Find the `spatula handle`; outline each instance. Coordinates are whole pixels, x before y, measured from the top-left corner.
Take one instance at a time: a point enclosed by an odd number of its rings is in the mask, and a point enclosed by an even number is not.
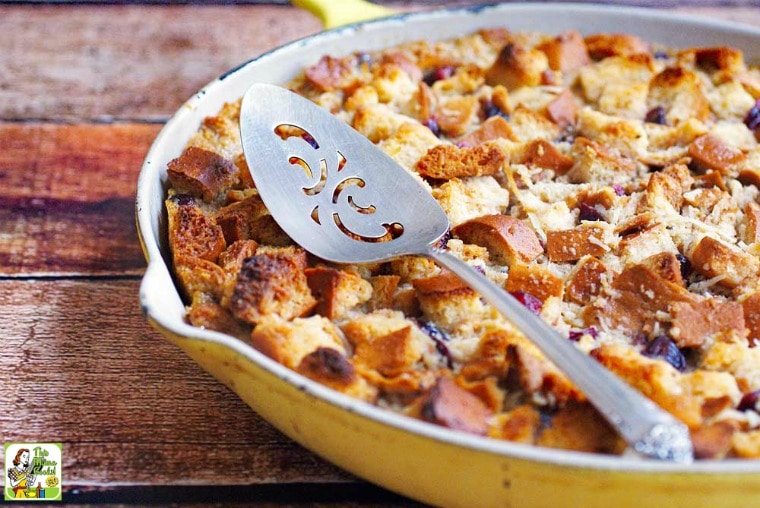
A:
[[[453,272],[505,316],[528,338],[578,387],[632,448],[643,456],[680,462],[690,462],[693,458],[692,445],[687,427],[576,347],[539,317],[533,314],[508,293],[459,259],[444,250],[430,247],[425,254],[442,266]]]

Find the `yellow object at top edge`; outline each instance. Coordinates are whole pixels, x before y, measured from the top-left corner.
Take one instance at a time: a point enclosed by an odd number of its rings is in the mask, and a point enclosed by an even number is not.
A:
[[[393,14],[393,10],[362,0],[293,0],[293,4],[310,12],[319,17],[326,29],[334,28],[340,26],[356,22],[383,17]]]

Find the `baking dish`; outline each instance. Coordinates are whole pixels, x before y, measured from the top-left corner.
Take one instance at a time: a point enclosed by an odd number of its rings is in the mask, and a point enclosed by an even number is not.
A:
[[[291,438],[348,471],[397,492],[431,504],[451,506],[637,506],[643,504],[677,506],[752,506],[760,497],[760,463],[741,461],[702,462],[686,466],[641,460],[631,457],[609,457],[533,447],[467,435],[396,415],[329,390],[281,366],[235,338],[189,326],[183,321],[184,307],[170,274],[163,208],[167,162],[178,155],[203,118],[216,113],[223,103],[239,98],[252,82],[283,83],[324,54],[340,55],[355,51],[378,49],[413,39],[444,39],[482,28],[505,27],[515,30],[536,30],[551,34],[578,28],[582,33],[625,32],[672,47],[730,44],[744,51],[748,62],[760,59],[760,30],[644,9],[574,4],[504,4],[399,15],[331,30],[291,43],[256,58],[216,79],[184,104],[160,132],[147,156],[138,181],[136,208],[138,229],[148,265],[140,292],[141,305],[152,324],[209,372],[236,392],[246,403]]]

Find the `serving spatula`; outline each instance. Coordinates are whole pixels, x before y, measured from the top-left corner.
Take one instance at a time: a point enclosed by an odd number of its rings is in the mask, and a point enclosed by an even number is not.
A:
[[[262,199],[277,223],[295,242],[319,258],[336,263],[368,263],[384,261],[405,255],[427,256],[457,275],[507,318],[527,337],[579,388],[636,453],[646,457],[686,463],[694,459],[688,428],[580,350],[541,319],[533,314],[513,297],[467,264],[436,245],[450,227],[447,216],[433,197],[414,177],[370,141],[324,109],[291,91],[270,84],[253,84],[243,97],[240,118],[241,137],[247,164]]]

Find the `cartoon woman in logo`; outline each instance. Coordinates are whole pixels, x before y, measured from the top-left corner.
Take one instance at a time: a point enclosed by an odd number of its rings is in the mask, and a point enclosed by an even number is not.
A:
[[[13,462],[14,467],[8,470],[8,477],[16,498],[30,498],[37,497],[37,491],[30,487],[34,486],[35,476],[32,472],[32,468],[30,450],[23,448],[18,450]]]

